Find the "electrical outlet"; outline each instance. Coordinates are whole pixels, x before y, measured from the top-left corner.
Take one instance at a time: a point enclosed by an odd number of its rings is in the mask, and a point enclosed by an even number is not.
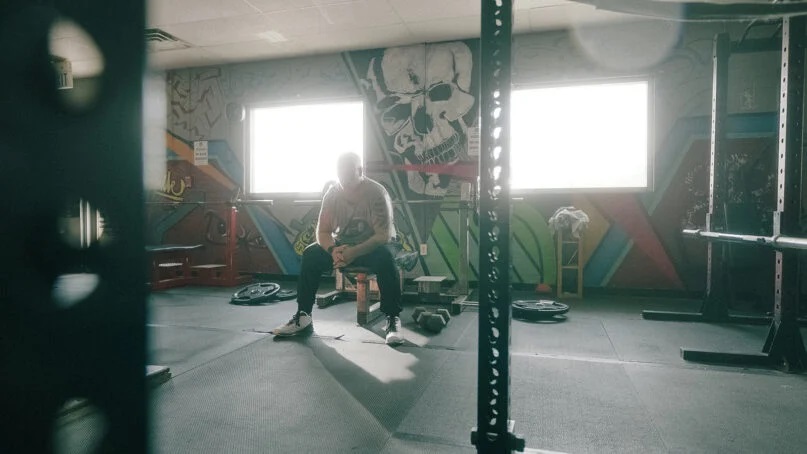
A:
[[[421,243],[420,246],[420,255],[422,256],[426,256],[428,252],[428,247],[426,243]]]

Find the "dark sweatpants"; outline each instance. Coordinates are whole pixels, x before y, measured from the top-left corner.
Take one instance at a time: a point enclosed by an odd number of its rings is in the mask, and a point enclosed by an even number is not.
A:
[[[401,298],[399,275],[395,265],[393,253],[385,244],[370,252],[355,259],[349,266],[361,266],[369,268],[376,274],[381,300],[381,311],[387,315],[399,315],[401,308],[400,304]],[[304,250],[297,290],[298,310],[311,314],[322,274],[333,268],[333,261],[331,255],[318,244],[314,242]]]

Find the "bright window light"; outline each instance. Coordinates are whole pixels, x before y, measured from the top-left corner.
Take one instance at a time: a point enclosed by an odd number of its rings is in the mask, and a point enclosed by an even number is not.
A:
[[[641,189],[648,188],[648,81],[513,90],[511,98],[511,190],[630,188]]]
[[[363,157],[363,102],[341,102],[336,103],[254,108],[250,110],[250,169],[250,192],[255,194],[284,193],[320,193],[327,181],[336,180],[336,158],[342,153],[352,151]]]

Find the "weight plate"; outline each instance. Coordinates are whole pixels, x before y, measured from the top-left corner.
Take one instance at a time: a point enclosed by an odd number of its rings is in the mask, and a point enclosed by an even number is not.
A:
[[[250,305],[260,304],[266,302],[273,301],[280,290],[280,286],[278,284],[271,282],[264,283],[256,283],[243,288],[234,293],[230,302],[231,304]]]
[[[569,306],[565,304],[550,300],[518,300],[512,302],[512,309],[514,317],[527,319],[531,320],[550,319],[555,316],[564,314],[569,311]]]

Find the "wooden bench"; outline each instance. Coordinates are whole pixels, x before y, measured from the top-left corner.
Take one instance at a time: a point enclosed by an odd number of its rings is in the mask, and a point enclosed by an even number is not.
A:
[[[189,245],[165,244],[161,245],[146,246],[146,252],[150,255],[151,268],[150,272],[151,280],[150,284],[152,290],[159,290],[182,286],[189,284],[192,280],[190,255],[191,251],[204,247],[201,244]]]
[[[318,308],[324,308],[335,303],[339,299],[355,295],[357,303],[357,323],[362,326],[374,321],[381,315],[380,308],[380,293],[377,283],[376,276],[369,268],[357,266],[350,266],[335,270],[336,286],[335,290],[315,297]],[[399,268],[399,280],[401,284],[401,290],[403,290],[403,270]]]

